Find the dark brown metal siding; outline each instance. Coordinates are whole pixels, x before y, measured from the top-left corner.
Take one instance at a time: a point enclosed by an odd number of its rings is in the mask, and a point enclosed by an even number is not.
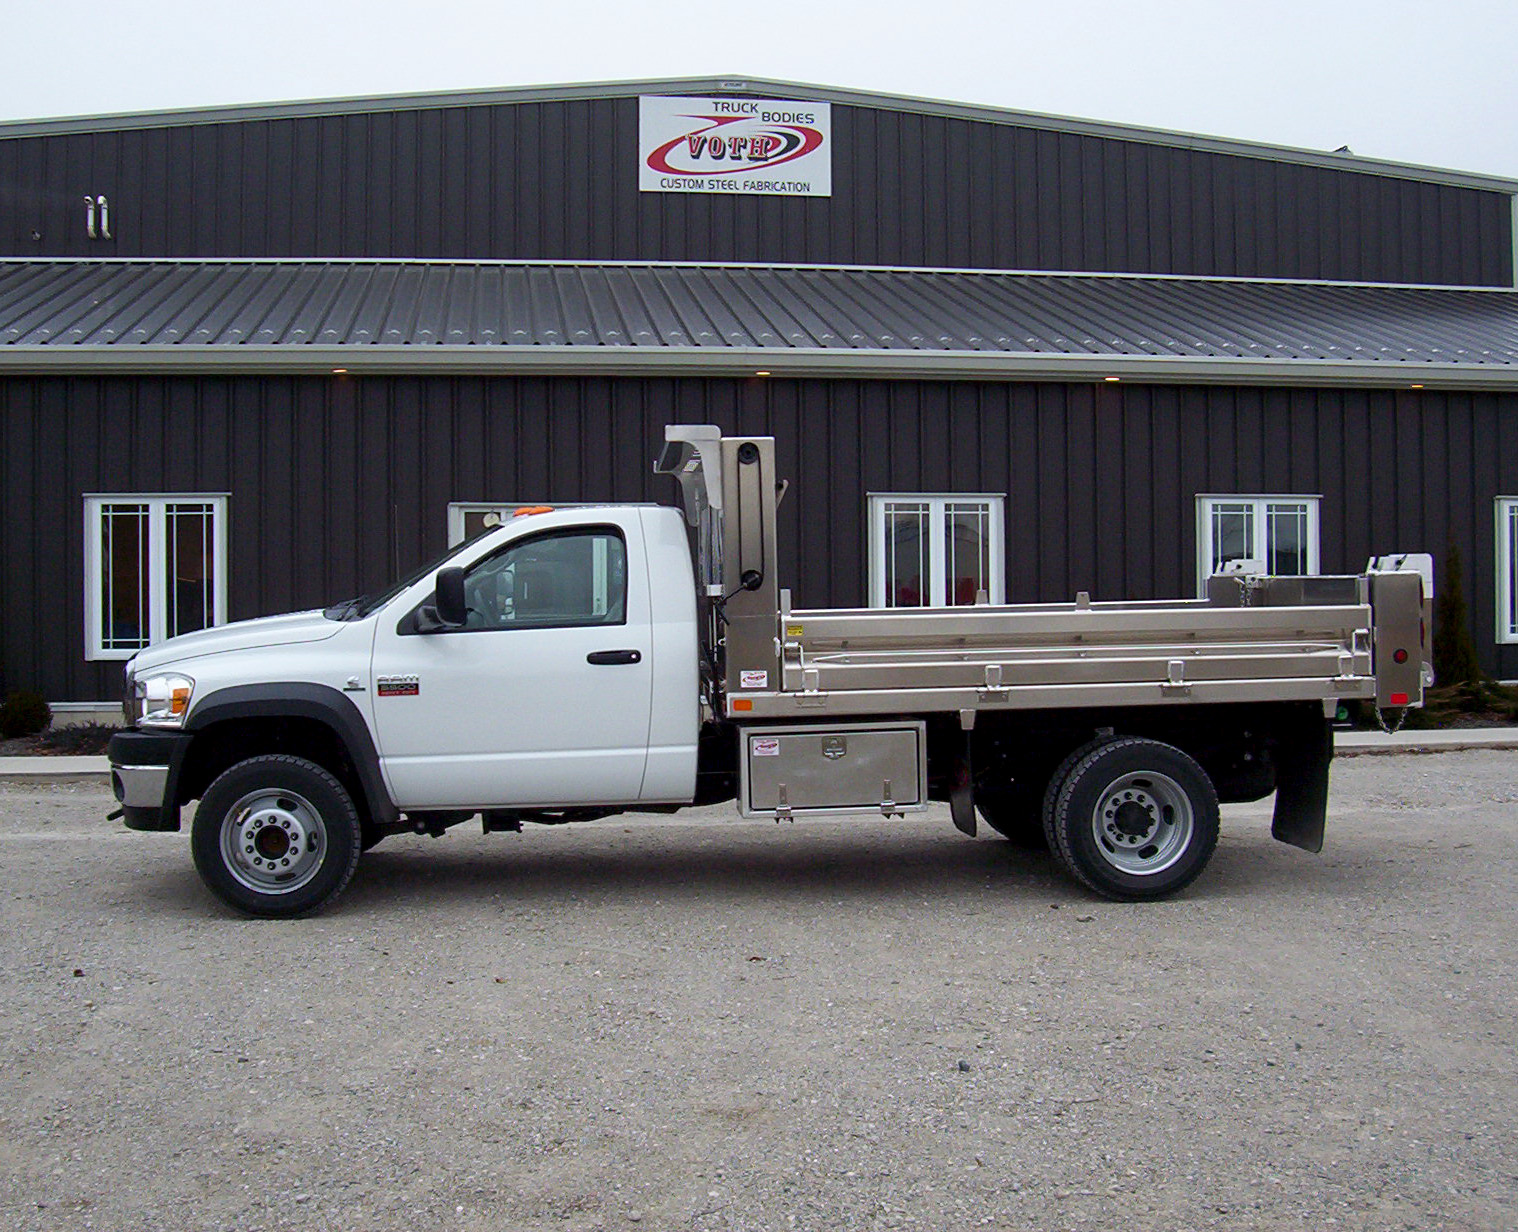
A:
[[[460,107],[0,139],[0,254],[23,256],[322,256],[499,259],[744,261],[1143,272],[1506,286],[1513,283],[1512,201],[1504,194],[1252,158],[884,109],[834,105],[834,195],[807,199],[640,193],[636,185],[637,99],[628,98]],[[115,240],[90,242],[85,236],[84,195],[108,195]]]
[[[1066,600],[1082,589],[1101,599],[1189,596],[1195,589],[1195,495],[1202,492],[1321,493],[1321,552],[1324,571],[1356,571],[1373,552],[1462,550],[1474,631],[1488,669],[1518,678],[1518,647],[1494,645],[1494,497],[1518,494],[1518,395],[929,382],[516,378],[137,378],[0,380],[0,684],[39,689],[54,700],[115,698],[121,665],[83,662],[82,495],[87,492],[230,491],[230,613],[235,618],[308,607],[377,588],[444,549],[449,501],[671,501],[673,485],[649,471],[667,422],[704,422],[777,437],[779,472],[794,482],[780,512],[783,576],[798,606],[862,604],[866,597],[866,494],[872,490],[1006,492],[1007,594],[1012,601]]]

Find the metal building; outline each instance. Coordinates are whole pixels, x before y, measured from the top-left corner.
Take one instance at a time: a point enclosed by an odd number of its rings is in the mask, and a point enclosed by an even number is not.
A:
[[[787,577],[800,605],[932,603],[1193,594],[1209,569],[1243,556],[1284,572],[1348,571],[1387,551],[1461,551],[1477,642],[1489,670],[1518,677],[1518,361],[1514,182],[1328,154],[771,81],[706,79],[0,124],[0,683],[80,706],[116,696],[122,660],[141,644],[205,623],[318,604],[380,587],[518,503],[669,499],[648,470],[668,421],[774,433],[792,489],[780,511]]]

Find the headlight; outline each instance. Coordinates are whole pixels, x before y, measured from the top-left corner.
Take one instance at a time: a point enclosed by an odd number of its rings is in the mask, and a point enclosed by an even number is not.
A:
[[[166,673],[135,679],[132,683],[131,708],[136,725],[162,727],[181,727],[188,711],[194,686],[193,679],[178,673]]]

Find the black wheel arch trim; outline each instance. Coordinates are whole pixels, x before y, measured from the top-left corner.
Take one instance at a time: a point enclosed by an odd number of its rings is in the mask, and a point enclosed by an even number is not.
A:
[[[368,726],[353,700],[334,687],[306,682],[269,682],[230,686],[211,692],[194,705],[186,722],[186,731],[193,733],[223,721],[240,718],[305,718],[317,720],[332,729],[343,743],[359,777],[369,818],[379,826],[397,823],[400,811],[391,799],[381,773],[378,753]],[[169,799],[178,784],[169,783]]]

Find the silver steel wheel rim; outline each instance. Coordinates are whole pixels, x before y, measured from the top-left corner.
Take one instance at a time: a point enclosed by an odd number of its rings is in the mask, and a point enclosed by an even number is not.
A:
[[[292,893],[309,883],[319,871],[327,850],[327,833],[320,813],[306,798],[287,790],[264,788],[241,797],[228,811],[221,826],[221,850],[224,864],[235,880],[255,893],[276,895]]]
[[[1173,778],[1147,770],[1122,775],[1105,788],[1092,814],[1092,831],[1098,853],[1111,867],[1129,875],[1144,876],[1158,874],[1174,865],[1189,847],[1195,828],[1195,815],[1189,796]]]

